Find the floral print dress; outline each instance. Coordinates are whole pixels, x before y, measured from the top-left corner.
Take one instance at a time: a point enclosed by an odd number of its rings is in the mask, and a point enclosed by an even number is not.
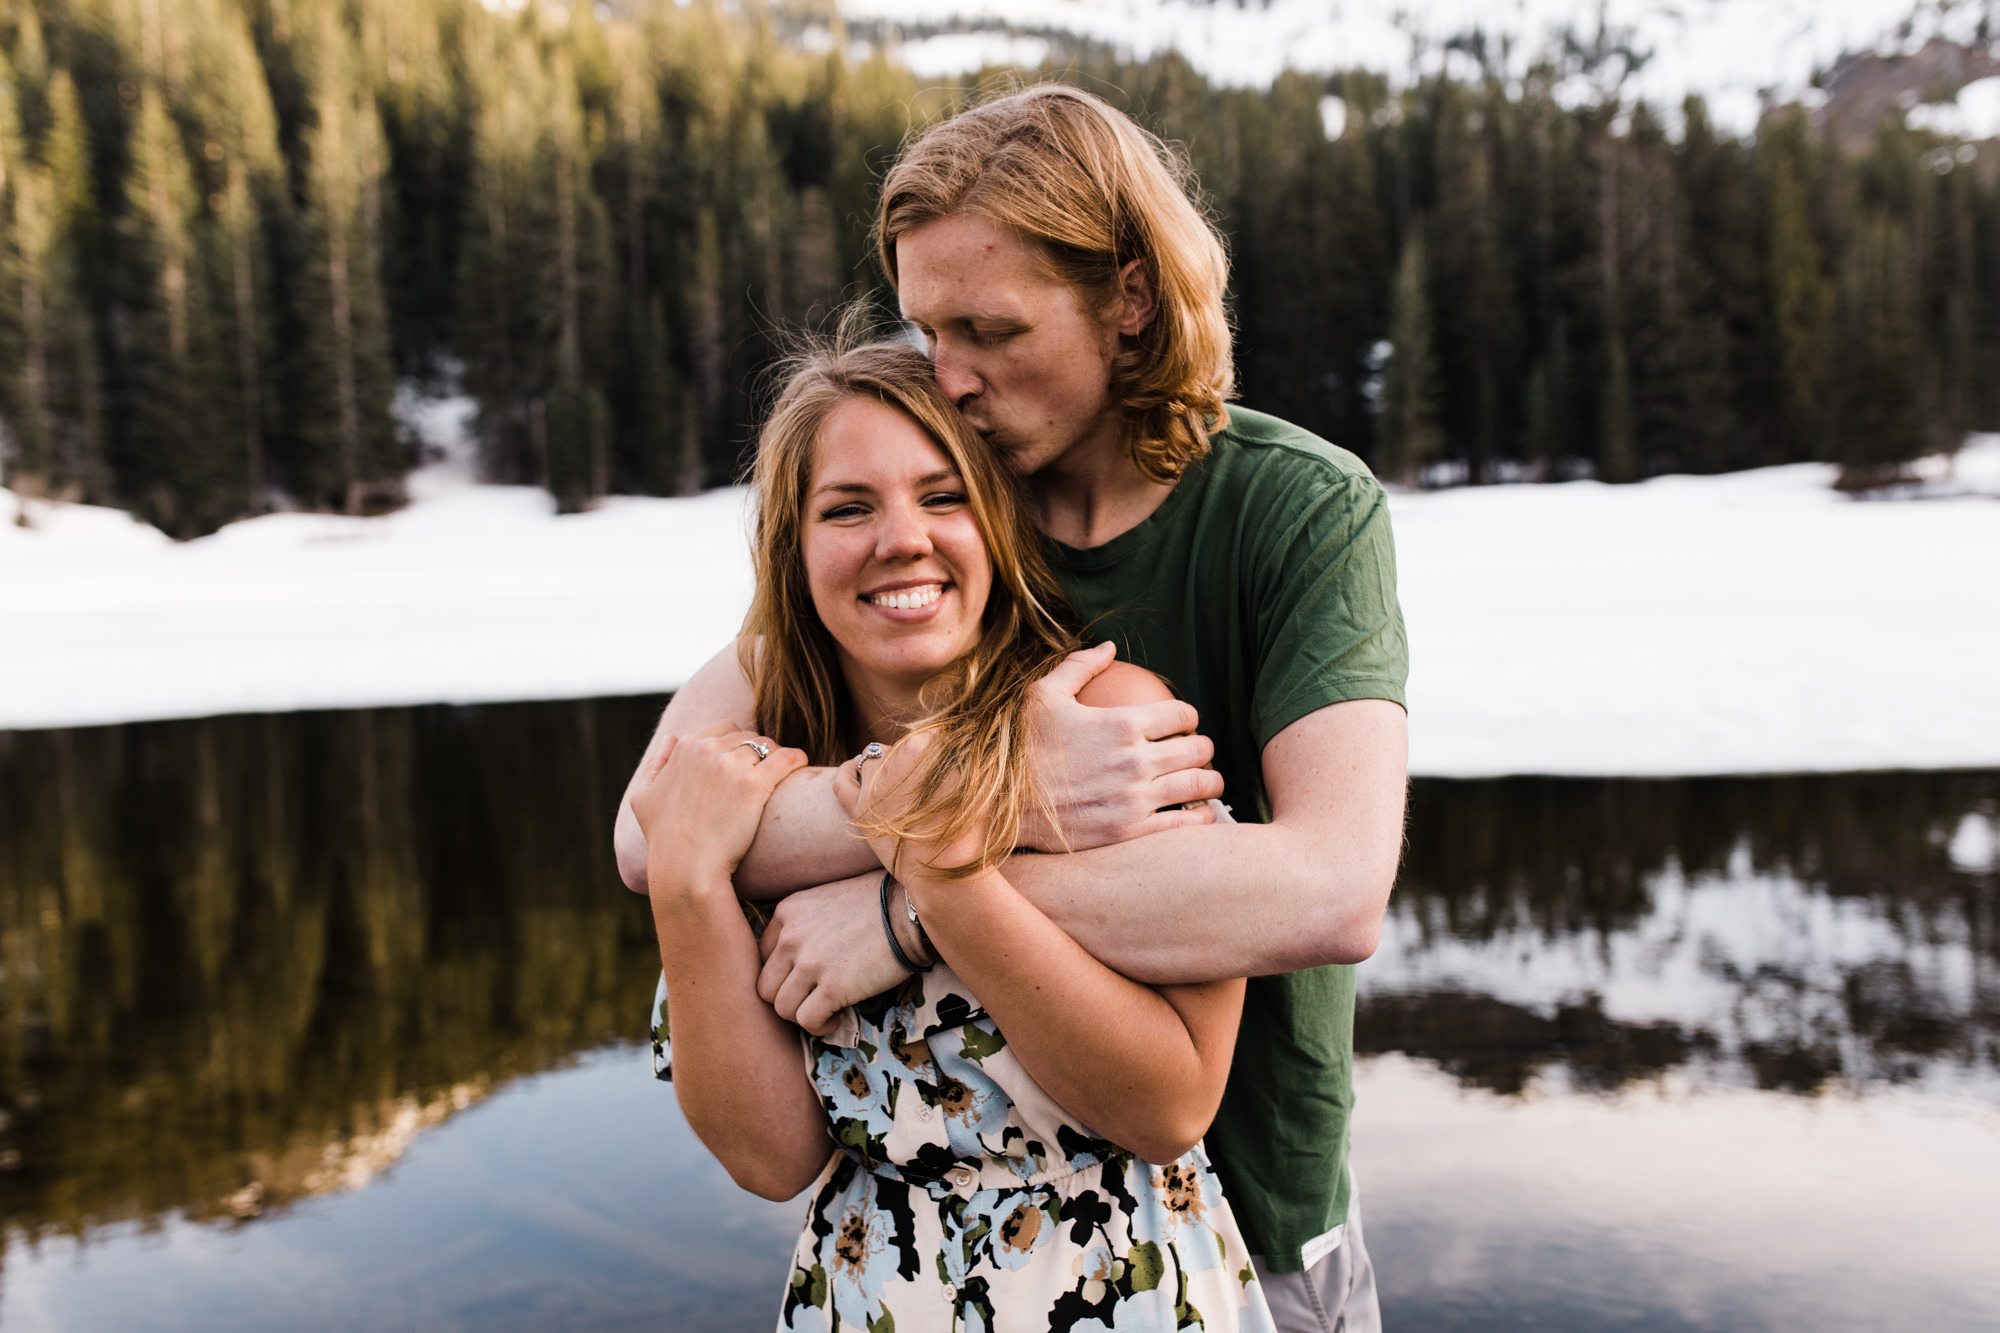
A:
[[[979,1003],[943,963],[896,989],[845,1011],[833,1036],[805,1038],[807,1065],[839,1146],[815,1184],[777,1326],[785,1333],[893,1333],[1207,1329],[1266,1333],[1274,1327],[1239,1230],[1201,1147],[1159,1168],[1094,1135],[1056,1104],[1027,1074]],[[669,1060],[662,1003],[655,1032],[656,1070]]]

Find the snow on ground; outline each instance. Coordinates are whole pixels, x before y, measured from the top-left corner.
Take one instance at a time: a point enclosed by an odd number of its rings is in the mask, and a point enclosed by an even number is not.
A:
[[[1947,481],[1939,459],[1925,499],[1854,501],[1830,490],[1832,468],[1808,464],[1702,478],[1669,476],[1622,488],[1587,482],[1456,489],[1393,497],[1402,594],[1411,640],[1412,771],[1474,777],[1521,772],[1646,775],[2000,765],[2000,435],[1970,442]]]
[[[1963,42],[1977,39],[1984,5],[1895,0],[1313,0],[845,0],[843,11],[851,20],[880,19],[914,30],[897,52],[921,76],[941,78],[992,63],[1038,64],[1044,49],[1019,39],[1056,31],[1094,39],[1139,58],[1176,48],[1212,79],[1236,85],[1265,85],[1284,68],[1321,72],[1360,67],[1385,73],[1401,85],[1443,66],[1464,77],[1478,77],[1478,63],[1468,54],[1443,50],[1446,40],[1478,30],[1487,36],[1491,56],[1512,75],[1549,50],[1565,29],[1588,41],[1597,34],[1600,13],[1611,36],[1627,34],[1646,60],[1623,85],[1624,95],[1646,100],[1672,119],[1690,91],[1706,96],[1715,123],[1739,135],[1753,130],[1766,95],[1780,102],[1807,95],[1812,77],[1847,52],[1912,52],[1932,35]],[[920,35],[950,20],[980,25],[984,32]],[[1563,95],[1593,101],[1599,91],[1581,81]],[[1965,115],[1979,121],[1980,107],[1967,107]]]
[[[1412,640],[1412,770],[1425,775],[1672,774],[2000,765],[2000,436],[1977,437],[1950,467],[1934,459],[1920,498],[1854,502],[1830,490],[1831,469],[1810,464],[1708,478],[1669,477],[1620,488],[1585,482],[1393,494],[1403,600]],[[598,696],[670,690],[731,639],[749,595],[743,492],[729,489],[690,499],[613,498],[591,514],[557,516],[544,492],[473,484],[461,445],[464,404],[411,403],[405,411],[445,457],[412,475],[410,507],[381,519],[274,513],[181,545],[115,511],[0,497],[0,727],[47,727],[251,711]]]

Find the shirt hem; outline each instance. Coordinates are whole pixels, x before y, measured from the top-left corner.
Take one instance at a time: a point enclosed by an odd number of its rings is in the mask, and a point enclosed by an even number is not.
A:
[[[1322,708],[1341,703],[1372,699],[1381,699],[1394,703],[1408,713],[1404,683],[1389,677],[1343,677],[1330,684],[1316,684],[1312,690],[1290,696],[1269,712],[1270,724],[1258,726],[1259,746],[1266,745],[1288,726]]]

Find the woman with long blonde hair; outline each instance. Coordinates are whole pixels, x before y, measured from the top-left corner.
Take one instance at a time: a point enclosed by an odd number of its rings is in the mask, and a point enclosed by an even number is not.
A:
[[[1037,794],[1022,755],[1031,686],[1077,645],[1014,480],[968,430],[920,353],[897,343],[804,355],[761,432],[756,471],[756,595],[739,647],[757,702],[753,728],[722,723],[665,745],[638,777],[631,802],[649,845],[648,881],[672,1011],[672,1075],[689,1123],[740,1184],[771,1199],[813,1190],[779,1324],[784,1329],[1268,1328],[1271,1321],[1241,1236],[1198,1142],[1223,1094],[1244,983],[1151,987],[1130,981],[1094,960],[1009,885],[1002,865]],[[759,951],[730,881],[776,784],[803,765],[841,763],[843,801],[882,863],[881,920],[909,980],[845,1012],[829,1037],[806,1037],[758,998]],[[1166,697],[1164,685],[1136,667],[1101,675],[1088,702],[1106,705]]]

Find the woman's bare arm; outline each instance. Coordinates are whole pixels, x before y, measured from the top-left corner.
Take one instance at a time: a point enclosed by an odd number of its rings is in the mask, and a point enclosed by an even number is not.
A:
[[[1122,977],[1091,957],[994,871],[972,879],[907,884],[938,952],[977,995],[1027,1072],[1066,1110],[1094,1130],[1152,1163],[1169,1162],[1189,1150],[1212,1122],[1227,1080],[1244,991],[1243,980],[1153,988]]]
[[[981,1000],[1025,1068],[1058,1103],[1096,1131],[1152,1162],[1172,1161],[1196,1142],[1213,1119],[1227,1079],[1243,997],[1242,980],[1154,988],[1123,977],[1088,954],[995,870],[968,879],[948,881],[924,870],[922,862],[938,860],[938,850],[911,846],[899,858],[910,893],[936,949]],[[1121,663],[1090,682],[1084,702],[1107,707],[1171,697],[1156,676]],[[886,770],[878,780],[893,785],[897,775]]]
[[[804,762],[801,753],[780,749],[755,765],[741,744],[742,733],[718,726],[666,742],[634,780],[635,816],[657,835],[668,825],[703,830],[701,837],[651,839],[650,894],[669,1000],[676,1091],[690,1127],[742,1187],[772,1200],[790,1199],[813,1181],[833,1150],[823,1109],[805,1071],[797,1027],[780,1019],[757,995],[758,948],[731,883],[730,872],[754,829],[757,810],[781,779]],[[733,848],[729,824],[742,826]]]

